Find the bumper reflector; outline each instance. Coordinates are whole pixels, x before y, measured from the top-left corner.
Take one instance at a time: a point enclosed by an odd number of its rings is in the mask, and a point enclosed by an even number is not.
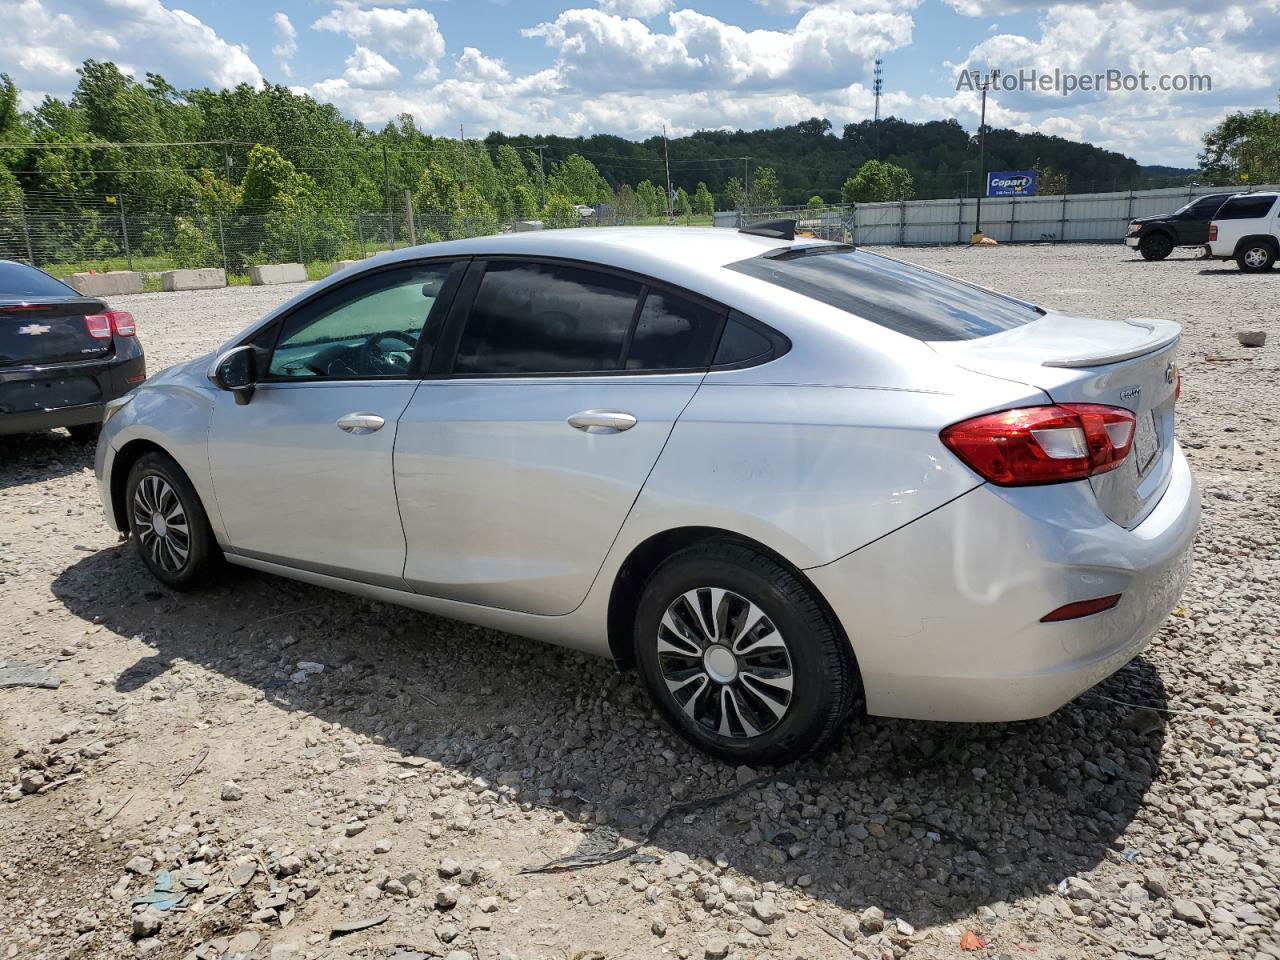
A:
[[[1058,622],[1085,617],[1108,610],[1115,607],[1121,598],[1121,594],[1120,594],[1069,603],[1052,611],[1041,618],[1041,623]]]

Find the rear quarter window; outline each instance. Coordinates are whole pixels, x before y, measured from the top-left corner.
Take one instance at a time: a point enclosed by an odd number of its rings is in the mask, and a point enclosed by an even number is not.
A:
[[[784,250],[728,265],[728,269],[759,279],[844,311],[904,335],[927,341],[953,341],[984,337],[1036,321],[1044,313],[1036,306],[894,259],[847,248],[805,253]]]
[[[1276,200],[1276,196],[1246,196],[1229,199],[1219,210],[1214,218],[1218,220],[1263,218],[1268,215]]]

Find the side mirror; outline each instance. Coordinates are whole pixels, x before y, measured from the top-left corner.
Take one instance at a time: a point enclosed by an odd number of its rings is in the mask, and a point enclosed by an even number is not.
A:
[[[246,345],[227,350],[216,359],[208,375],[208,379],[219,389],[232,392],[238,405],[248,404],[253,395],[258,376],[257,363],[257,349],[250,345]]]

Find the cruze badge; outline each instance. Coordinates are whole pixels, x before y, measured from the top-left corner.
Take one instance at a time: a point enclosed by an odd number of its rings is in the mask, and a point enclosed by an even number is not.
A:
[[[29,325],[17,328],[17,333],[21,335],[41,335],[51,332],[52,327],[48,325],[36,324],[29,324]]]
[[[1123,389],[1120,393],[1120,400],[1125,401],[1134,400],[1138,398],[1141,392],[1141,386],[1136,385]]]

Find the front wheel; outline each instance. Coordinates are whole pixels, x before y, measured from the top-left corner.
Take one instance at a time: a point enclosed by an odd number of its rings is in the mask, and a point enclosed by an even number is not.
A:
[[[141,559],[156,578],[172,588],[183,590],[194,588],[212,577],[221,565],[223,558],[197,493],[181,467],[169,455],[159,452],[143,454],[129,471],[126,487],[129,529]]]
[[[1166,259],[1172,252],[1174,247],[1172,241],[1167,235],[1158,233],[1144,236],[1139,244],[1139,251],[1143,258],[1149,261],[1156,261]]]
[[[1270,244],[1263,241],[1255,241],[1247,244],[1238,251],[1236,257],[1237,263],[1240,269],[1245,272],[1263,272],[1271,269],[1276,259],[1276,248]]]
[[[637,667],[660,713],[679,734],[704,751],[732,763],[775,765],[792,761],[831,745],[859,690],[856,672],[849,646],[807,584],[776,561],[741,543],[718,541],[682,549],[662,564],[647,581],[639,601],[634,638]]]

